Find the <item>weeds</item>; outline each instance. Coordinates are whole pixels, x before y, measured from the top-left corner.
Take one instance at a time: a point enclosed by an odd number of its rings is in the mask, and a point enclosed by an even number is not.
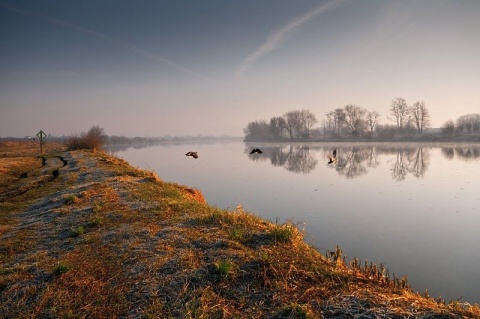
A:
[[[65,204],[69,205],[74,204],[80,201],[80,200],[77,196],[73,194],[70,194],[65,197]]]
[[[296,231],[296,227],[291,223],[289,222],[284,224],[278,225],[280,224],[276,223],[270,232],[276,243],[290,243],[295,239]]]
[[[82,235],[83,235],[85,230],[83,226],[78,226],[78,227],[72,230],[71,237],[78,237]]]
[[[216,271],[222,278],[226,278],[232,274],[234,265],[232,261],[230,260],[222,260],[216,263],[215,262],[215,267]]]
[[[65,273],[69,271],[70,270],[70,266],[65,264],[58,264],[53,271],[54,274],[56,275],[60,275]]]
[[[307,311],[301,306],[299,305],[293,304],[289,306],[288,306],[278,315],[273,318],[275,318],[281,319],[279,318],[304,319],[313,319],[313,317],[309,315]]]
[[[100,217],[96,217],[92,219],[91,218],[90,225],[92,227],[97,227],[101,226],[104,222],[104,219]]]
[[[237,241],[243,241],[245,237],[245,231],[237,226],[234,226],[230,231],[230,239]]]

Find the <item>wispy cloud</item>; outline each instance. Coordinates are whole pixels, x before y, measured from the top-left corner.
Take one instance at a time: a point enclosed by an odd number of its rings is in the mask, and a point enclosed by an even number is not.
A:
[[[105,41],[127,49],[136,54],[147,58],[152,61],[165,64],[179,71],[197,76],[206,79],[208,79],[198,73],[173,62],[169,59],[157,54],[139,47],[130,43],[120,40],[114,38],[82,26],[76,25],[69,22],[48,16],[41,13],[26,10],[0,1],[0,6],[20,14],[31,17],[72,30],[76,32],[84,34],[101,39]]]
[[[270,34],[262,45],[256,50],[245,58],[236,75],[240,76],[246,72],[255,62],[264,56],[275,50],[288,38],[291,33],[313,18],[344,1],[345,0],[333,0],[319,5],[306,12],[303,14],[296,17],[286,24],[280,27]]]

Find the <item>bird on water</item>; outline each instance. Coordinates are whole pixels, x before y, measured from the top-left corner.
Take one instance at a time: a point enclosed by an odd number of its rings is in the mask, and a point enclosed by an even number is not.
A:
[[[188,152],[184,155],[189,156],[190,156],[196,159],[198,158],[198,156],[197,152],[194,152],[190,151]]]
[[[259,154],[263,153],[260,149],[256,148],[254,148],[254,150],[253,148],[249,154],[259,153]]]
[[[329,159],[328,164],[331,164],[336,162],[336,159],[337,151],[338,150],[334,149],[332,155],[327,155],[327,156]]]

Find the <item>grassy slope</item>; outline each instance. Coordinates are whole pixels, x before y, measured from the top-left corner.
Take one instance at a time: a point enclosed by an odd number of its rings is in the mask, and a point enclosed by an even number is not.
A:
[[[240,206],[234,211],[225,211],[207,205],[199,192],[184,186],[163,182],[153,173],[133,168],[124,161],[104,154],[85,151],[65,152],[51,146],[43,160],[34,155],[35,149],[26,149],[24,145],[4,144],[0,148],[0,317],[11,318],[43,317],[104,318],[128,317],[135,318],[322,318],[343,318],[363,314],[365,318],[386,317],[393,318],[416,317],[431,318],[480,318],[480,308],[454,303],[447,305],[411,292],[404,280],[386,278],[382,269],[373,265],[345,267],[338,252],[333,252],[330,258],[324,257],[305,243],[299,230],[292,224],[275,225],[246,212]]]

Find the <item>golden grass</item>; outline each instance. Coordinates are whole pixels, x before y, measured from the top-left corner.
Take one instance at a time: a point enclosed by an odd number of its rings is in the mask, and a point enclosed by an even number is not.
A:
[[[180,185],[162,182],[154,173],[133,168],[124,161],[100,152],[75,151],[59,153],[67,162],[56,177],[32,188],[21,194],[4,198],[0,205],[0,312],[6,318],[50,317],[77,318],[293,318],[389,317],[432,318],[449,317],[480,318],[479,308],[459,303],[446,304],[411,292],[407,281],[385,276],[385,269],[376,265],[344,264],[340,248],[325,257],[304,242],[302,230],[292,223],[271,223],[243,210],[241,206],[230,212],[207,205],[200,191]],[[13,177],[22,171],[15,168],[37,160],[33,155],[21,155],[6,173]]]

